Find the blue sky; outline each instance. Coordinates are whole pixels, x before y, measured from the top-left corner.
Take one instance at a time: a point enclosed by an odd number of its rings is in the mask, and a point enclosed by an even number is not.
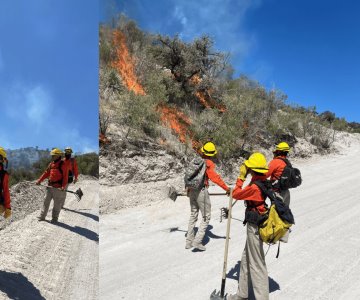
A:
[[[339,117],[345,117],[347,121],[360,122],[360,21],[359,17],[360,1],[311,0],[196,0],[128,0],[124,1],[114,0],[101,1],[100,18],[103,22],[113,15],[115,11],[124,13],[136,21],[142,29],[151,32],[171,35],[178,34],[185,40],[189,41],[202,34],[208,34],[215,39],[215,48],[224,51],[231,52],[231,60],[236,76],[243,73],[265,85],[268,89],[277,88],[289,95],[288,103],[301,105],[306,107],[315,106],[319,113],[329,109]]]
[[[42,0],[24,1],[2,0],[0,6],[0,96],[1,112],[0,146],[13,149],[29,146],[38,146],[42,149],[56,147],[72,146],[75,151],[87,152],[98,150],[98,35],[99,5],[97,0],[70,0],[54,1]]]

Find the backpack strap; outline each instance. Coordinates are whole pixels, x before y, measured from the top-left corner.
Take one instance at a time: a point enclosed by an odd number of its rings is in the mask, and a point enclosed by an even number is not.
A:
[[[288,159],[286,158],[281,157],[277,157],[275,158],[281,160],[285,162],[287,166],[292,167],[292,165]]]
[[[270,184],[270,185],[272,184],[268,181],[267,180],[263,182],[258,180],[259,181],[254,181],[253,183],[258,186],[265,196],[269,198],[271,202],[274,202],[276,199],[276,197],[273,190],[267,187],[264,183],[265,182]]]

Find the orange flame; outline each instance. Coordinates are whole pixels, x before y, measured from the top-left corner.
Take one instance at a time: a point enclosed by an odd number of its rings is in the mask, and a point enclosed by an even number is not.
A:
[[[144,95],[146,94],[142,86],[139,82],[135,74],[135,67],[134,69],[135,61],[131,56],[127,47],[125,35],[119,30],[115,30],[113,33],[113,42],[116,48],[116,60],[112,62],[112,66],[118,71],[124,82],[124,83],[128,89],[138,95]]]
[[[167,106],[163,104],[158,107],[158,109],[161,115],[161,120],[164,124],[169,126],[177,135],[181,143],[185,143],[187,139],[190,139],[194,148],[198,147],[198,142],[193,139],[193,134],[189,128],[191,124],[191,119],[182,112],[175,108]]]

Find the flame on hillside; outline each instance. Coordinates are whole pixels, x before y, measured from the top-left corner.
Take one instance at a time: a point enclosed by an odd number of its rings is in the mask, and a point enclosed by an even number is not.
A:
[[[135,71],[135,61],[131,56],[127,47],[125,35],[119,30],[115,30],[113,33],[113,42],[116,48],[116,59],[112,62],[112,66],[118,71],[124,82],[124,83],[128,89],[138,95],[144,95],[146,94],[142,86],[139,82],[136,76]]]
[[[166,125],[170,127],[177,135],[181,143],[185,143],[187,139],[190,139],[194,148],[198,148],[198,142],[193,139],[193,134],[189,128],[191,124],[191,119],[182,112],[177,109],[163,104],[158,107],[158,109],[161,115],[161,121]]]
[[[211,94],[211,90],[208,90],[200,89],[195,92],[195,95],[198,99],[201,104],[206,108],[217,108],[219,111],[224,112],[226,111],[226,107],[223,105],[218,104],[212,97]],[[196,87],[200,84],[202,80],[199,76],[200,75],[195,75],[191,78],[190,82]]]

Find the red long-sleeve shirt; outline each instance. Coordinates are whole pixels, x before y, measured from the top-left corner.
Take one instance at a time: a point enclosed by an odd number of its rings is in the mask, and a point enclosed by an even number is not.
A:
[[[266,179],[265,175],[261,176],[257,175],[254,175],[251,180],[250,184],[243,188],[243,185],[244,181],[239,178],[237,180],[235,188],[232,194],[233,198],[237,200],[241,200],[250,201],[254,203],[249,203],[248,207],[252,206],[256,207],[259,213],[261,213],[266,212],[265,201],[260,188],[255,184],[252,184],[252,182],[259,180],[262,181]]]
[[[222,179],[220,175],[215,171],[215,163],[208,159],[205,159],[206,164],[205,181],[205,185],[208,186],[209,186],[209,180],[216,184],[222,188],[226,191],[230,189]]]
[[[276,156],[269,164],[269,169],[267,173],[265,174],[267,178],[268,177],[270,176],[270,180],[274,181],[279,179],[281,176],[286,165],[286,163],[281,159],[278,158],[287,158],[284,156]]]
[[[1,192],[0,190],[1,195],[0,195],[4,202],[3,203],[4,207],[10,209],[11,207],[10,195],[9,186],[9,174],[6,172],[4,172],[2,181]],[[4,166],[0,165],[0,171],[3,171],[3,167]]]
[[[64,189],[68,183],[68,169],[67,164],[63,163],[64,162],[60,159],[61,160],[51,162],[48,167],[38,180],[39,184],[40,183],[47,178],[49,178],[49,185],[50,185],[57,188],[63,187]]]
[[[68,170],[72,172],[74,174],[74,178],[77,180],[78,179],[78,175],[79,175],[77,162],[75,158],[72,158],[68,159],[64,159],[64,163],[67,164]]]

